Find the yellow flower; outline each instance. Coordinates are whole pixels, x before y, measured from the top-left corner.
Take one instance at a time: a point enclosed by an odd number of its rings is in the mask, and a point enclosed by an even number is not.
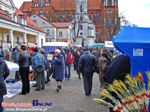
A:
[[[132,85],[133,87],[134,85],[133,81],[131,77],[131,76],[127,75],[126,77],[128,80]]]
[[[128,90],[125,84],[120,80],[121,81],[119,81],[121,85],[124,89],[126,92]]]

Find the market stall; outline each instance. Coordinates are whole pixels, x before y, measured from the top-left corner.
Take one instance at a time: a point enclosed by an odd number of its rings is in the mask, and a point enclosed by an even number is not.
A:
[[[142,72],[143,74],[145,84],[146,82],[147,84],[147,80],[146,71],[147,73],[150,69],[150,58],[149,60],[150,54],[150,28],[134,27],[121,27],[121,30],[112,40],[116,49],[124,54],[125,54],[129,56],[131,61],[131,72],[132,76],[134,76],[138,74],[138,72]]]
[[[68,47],[69,46],[68,42],[46,42],[42,47],[45,51],[45,53],[49,53],[55,51],[58,47],[65,48],[63,47]]]

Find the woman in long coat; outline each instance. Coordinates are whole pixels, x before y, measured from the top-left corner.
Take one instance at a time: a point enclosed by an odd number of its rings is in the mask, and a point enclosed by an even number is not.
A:
[[[52,65],[53,77],[57,82],[57,87],[56,91],[59,92],[59,91],[62,87],[61,81],[62,82],[63,81],[65,72],[64,69],[65,71],[65,64],[63,55],[59,54],[62,52],[58,49],[55,51],[55,55],[53,57],[52,61]]]

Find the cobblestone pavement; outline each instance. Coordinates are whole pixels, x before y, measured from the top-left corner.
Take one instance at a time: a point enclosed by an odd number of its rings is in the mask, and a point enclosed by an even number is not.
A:
[[[64,80],[63,83],[62,89],[58,94],[56,91],[56,84],[55,80],[51,79],[51,82],[48,84],[46,84],[46,89],[39,92],[33,90],[36,89],[32,87],[31,89],[31,93],[23,96],[19,95],[16,96],[10,99],[5,99],[5,101],[10,102],[31,102],[31,104],[33,100],[39,100],[39,102],[44,102],[42,103],[51,102],[53,106],[49,107],[36,107],[39,109],[35,110],[34,109],[36,108],[32,107],[31,106],[32,111],[31,110],[21,111],[18,110],[17,112],[43,112],[43,111],[48,112],[108,112],[108,108],[98,103],[93,102],[93,98],[98,98],[99,96],[99,86],[98,75],[96,74],[94,74],[93,83],[93,88],[92,95],[88,97],[84,95],[83,85],[83,81],[78,79],[77,75],[72,69],[72,75],[71,80]],[[8,112],[16,112],[17,109],[17,108],[5,108],[5,111]],[[15,109],[16,109],[16,110],[12,110]],[[40,109],[42,110],[37,110]],[[20,107],[19,109],[21,109]],[[25,109],[24,107],[23,109]]]

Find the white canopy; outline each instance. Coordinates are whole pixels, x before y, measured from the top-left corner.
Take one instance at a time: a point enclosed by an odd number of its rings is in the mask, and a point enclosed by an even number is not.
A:
[[[109,47],[114,48],[114,45],[112,41],[105,41],[105,47]]]
[[[67,46],[65,47],[69,46],[68,42],[44,42],[46,43],[42,46]]]

